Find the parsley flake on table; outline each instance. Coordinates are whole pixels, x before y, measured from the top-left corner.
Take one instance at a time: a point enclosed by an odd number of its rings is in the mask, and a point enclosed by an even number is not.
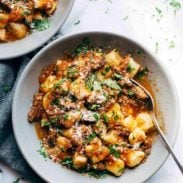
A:
[[[109,10],[109,9],[108,7],[105,11],[105,14],[108,14]]]
[[[155,7],[156,11],[160,14],[162,14],[162,10],[157,7]]]
[[[176,14],[177,10],[181,9],[181,7],[182,7],[180,2],[177,0],[173,0],[170,2],[170,6],[174,9],[174,14]]]
[[[76,25],[80,24],[80,20],[79,20],[75,22],[74,25]]]
[[[18,178],[11,183],[19,183],[21,179],[22,178]]]
[[[175,48],[175,42],[174,41],[170,41],[169,46],[170,50],[172,48]]]
[[[2,88],[4,93],[8,93],[9,92],[11,88],[10,85],[6,84],[4,84]]]
[[[155,54],[157,54],[159,50],[159,43],[157,41],[155,44]]]
[[[123,19],[125,22],[128,18],[128,16],[125,16]]]

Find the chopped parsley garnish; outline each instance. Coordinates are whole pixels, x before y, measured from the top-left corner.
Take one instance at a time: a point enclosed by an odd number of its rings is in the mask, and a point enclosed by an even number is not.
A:
[[[51,105],[57,105],[57,107],[60,103],[60,102],[59,98],[55,98],[51,103]]]
[[[135,92],[129,89],[128,91],[128,95],[129,97],[133,97],[135,93],[133,93]]]
[[[142,79],[147,75],[149,71],[147,67],[146,67],[142,69],[137,73],[137,76],[136,74],[137,79]]]
[[[138,55],[141,55],[142,53],[141,49],[140,51],[139,49],[137,52]]]
[[[123,78],[122,75],[115,73],[114,74],[114,78],[117,80],[121,80]]]
[[[118,120],[119,118],[119,117],[115,111],[112,112],[112,117],[114,120]]]
[[[50,21],[48,19],[45,19],[41,20],[33,20],[31,24],[30,23],[30,28],[33,29],[40,31],[42,31],[48,29],[50,26]]]
[[[115,149],[115,145],[111,145],[108,147],[110,151],[110,155],[111,153],[114,157],[119,158],[120,156],[120,152],[119,151]]]
[[[54,84],[54,88],[56,89],[60,87],[60,85],[62,85],[67,79],[66,78],[62,78],[62,80],[61,78],[59,82],[58,80],[58,82]]]
[[[54,118],[50,118],[49,120],[45,119],[42,119],[41,122],[41,127],[47,127],[55,124],[60,118],[61,117],[56,117]]]
[[[77,100],[76,96],[72,95],[69,95],[69,97],[72,102],[76,102]]]
[[[106,75],[111,69],[111,67],[109,66],[107,66],[103,69],[105,70],[101,73],[104,75]]]
[[[81,168],[79,169],[75,169],[73,165],[73,159],[69,157],[70,158],[66,158],[60,163],[63,165],[67,166],[69,168],[73,169],[78,172],[80,173],[87,174],[92,177],[97,178],[97,179],[104,178],[111,173],[106,170],[102,170],[92,169],[88,167]]]
[[[119,169],[118,173],[119,172],[120,173],[124,172],[124,170],[126,169],[123,168]]]
[[[85,84],[88,89],[92,91],[94,88],[95,75],[90,75],[86,81]]]
[[[48,120],[44,119],[42,119],[41,122],[41,127],[43,127],[50,126],[50,122]]]
[[[66,152],[65,148],[63,147],[60,148],[61,152]]]
[[[43,156],[45,160],[49,157],[48,156],[46,149],[41,145],[41,147],[38,151],[40,154],[41,155]]]
[[[86,167],[84,168],[82,168],[75,171],[78,171],[80,173],[87,174],[92,177],[97,178],[95,179],[100,179],[105,178],[108,174],[109,176],[110,172],[106,170],[101,170],[93,169]]]
[[[69,157],[67,158],[65,158],[61,163],[61,164],[66,166],[70,168],[73,168],[73,159]]]
[[[104,84],[113,89],[121,90],[121,88],[117,83],[115,80],[109,79],[105,79],[107,80],[104,80],[103,84]]]
[[[68,116],[69,118],[68,114],[64,114],[63,118],[65,122],[67,119],[68,121]]]
[[[71,55],[76,56],[80,55],[81,54],[86,54],[87,52],[90,48],[90,40],[88,38],[84,38],[79,45],[74,48],[71,54]]]
[[[96,104],[90,104],[92,105],[88,105],[88,109],[93,110],[91,111],[96,111],[99,107],[100,109],[100,105]]]
[[[114,115],[113,119],[114,117],[114,120],[118,120],[119,118],[119,116],[118,115]]]
[[[131,73],[135,68],[132,67],[131,64],[128,64],[127,68],[127,72]]]
[[[53,124],[57,122],[60,118],[61,117],[54,117],[56,118],[52,118],[49,120],[51,124],[52,122]]]
[[[26,10],[22,12],[22,16],[26,15],[30,15],[32,13],[28,10]]]
[[[98,113],[94,113],[93,116],[96,120],[97,122],[100,118],[100,115]]]
[[[109,72],[111,70],[110,66],[106,66],[105,68],[105,72]]]
[[[90,142],[96,137],[96,133],[93,132],[93,133],[89,135],[86,139],[85,143],[89,143]]]
[[[78,75],[78,71],[77,68],[73,67],[75,66],[70,66],[68,69],[68,77],[73,78],[77,76]]]
[[[107,115],[105,114],[104,113],[103,118],[104,122],[107,123],[108,123],[109,119]]]

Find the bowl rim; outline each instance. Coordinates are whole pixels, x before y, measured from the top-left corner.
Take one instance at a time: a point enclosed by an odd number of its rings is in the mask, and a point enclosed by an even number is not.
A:
[[[170,143],[172,147],[174,147],[177,137],[179,133],[180,125],[180,119],[181,115],[180,110],[180,102],[179,97],[180,99],[179,93],[169,70],[166,64],[163,63],[158,56],[156,56],[147,48],[137,41],[130,37],[123,34],[115,33],[108,31],[82,31],[84,32],[75,33],[71,33],[60,37],[47,45],[36,54],[30,61],[25,68],[20,77],[17,83],[17,85],[15,89],[12,106],[12,123],[13,131],[18,147],[24,158],[28,164],[34,171],[36,174],[40,176],[43,180],[48,181],[44,176],[44,175],[35,169],[30,160],[28,160],[20,144],[18,139],[18,135],[16,132],[15,127],[16,123],[15,118],[16,99],[17,93],[20,87],[21,87],[22,81],[24,79],[28,72],[32,64],[38,61],[39,57],[56,44],[60,42],[62,42],[70,38],[72,38],[85,35],[98,34],[109,36],[115,36],[120,37],[129,41],[133,43],[144,50],[148,55],[150,55],[156,63],[164,72],[172,88],[172,93],[174,97],[175,101],[176,115],[175,113],[177,123],[176,130],[175,128],[176,133],[174,134],[173,135],[172,142]],[[167,155],[162,159],[164,159],[161,163],[157,169],[144,179],[140,181],[144,182],[148,180],[151,177],[160,169],[167,159],[170,154],[167,150]]]
[[[39,43],[35,46],[33,47],[35,48],[29,48],[25,51],[20,52],[22,53],[17,53],[11,56],[0,56],[0,61],[4,61],[2,60],[6,61],[7,60],[16,58],[27,54],[39,48],[50,40],[59,30],[63,25],[67,19],[67,18],[69,15],[74,5],[75,1],[76,0],[70,0],[70,2],[68,8],[66,12],[63,16],[62,22],[61,20],[59,24],[54,30],[53,30],[49,37],[48,37],[41,42],[37,42]],[[6,43],[4,44],[8,44],[10,43]],[[24,37],[23,39],[25,39]],[[16,44],[16,41],[15,42]]]

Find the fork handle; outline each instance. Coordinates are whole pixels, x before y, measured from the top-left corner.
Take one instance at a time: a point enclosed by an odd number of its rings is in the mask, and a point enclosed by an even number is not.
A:
[[[183,176],[183,167],[177,157],[173,149],[169,143],[167,139],[164,134],[159,125],[157,125],[158,123],[155,117],[154,116],[155,123],[154,123],[156,127],[156,128],[158,131],[161,138],[165,144],[167,148],[167,149],[172,156],[176,163],[178,167],[182,174]]]

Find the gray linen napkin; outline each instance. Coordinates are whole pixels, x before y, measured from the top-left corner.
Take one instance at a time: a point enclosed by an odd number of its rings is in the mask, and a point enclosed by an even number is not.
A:
[[[17,146],[13,133],[11,123],[11,109],[12,101],[16,84],[20,75],[28,62],[31,60],[27,57],[22,57],[18,59],[20,60],[12,60],[8,61],[0,62],[0,160],[12,168],[17,171],[26,179],[30,180],[30,182],[36,183],[43,182],[33,171],[28,165],[22,156]]]

